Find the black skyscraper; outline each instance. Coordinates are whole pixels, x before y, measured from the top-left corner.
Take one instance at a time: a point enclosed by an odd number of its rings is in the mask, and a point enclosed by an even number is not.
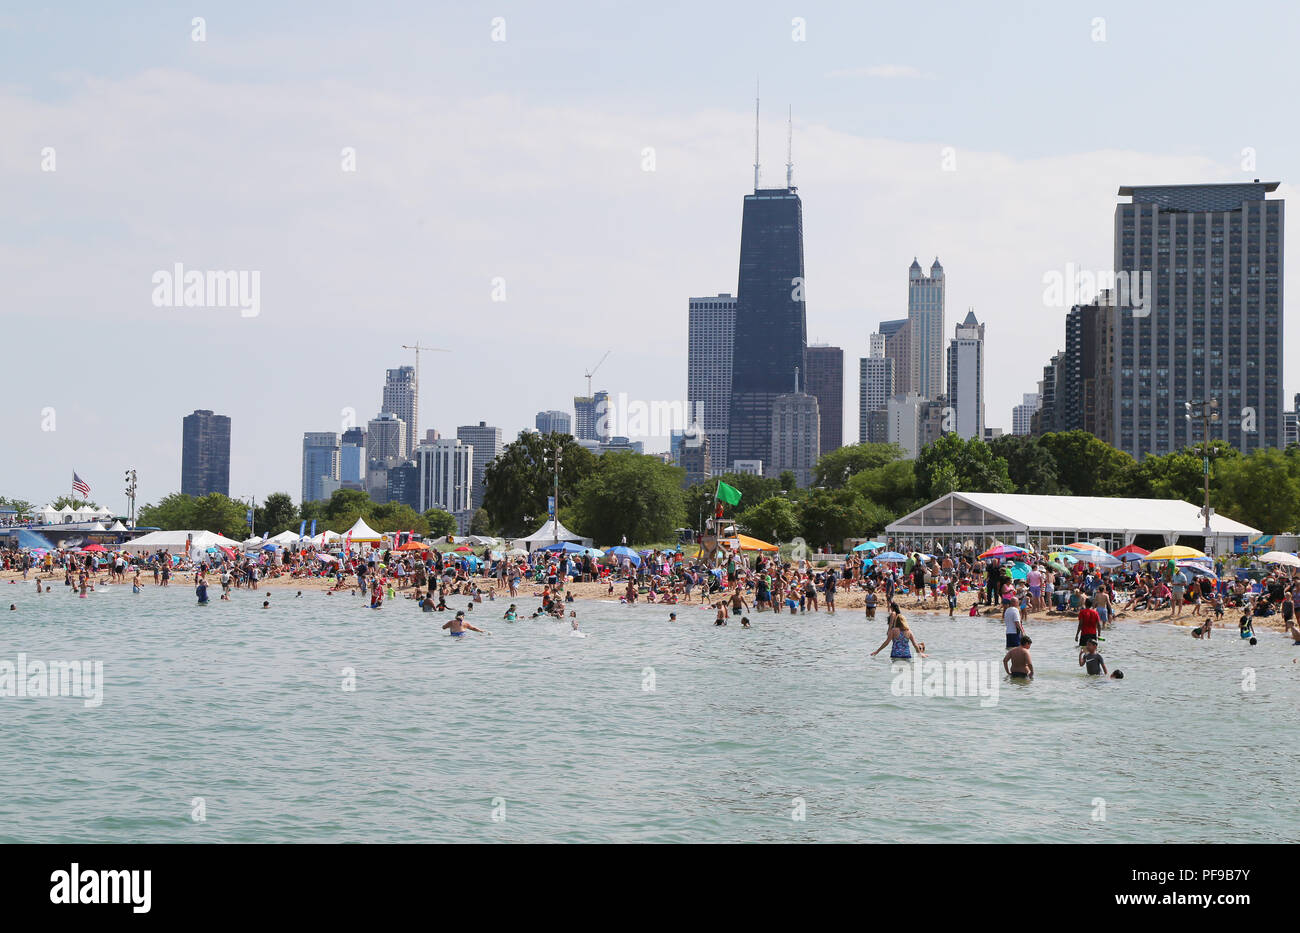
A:
[[[772,405],[776,397],[796,390],[796,372],[800,372],[798,389],[804,389],[803,372],[806,339],[801,201],[794,188],[759,189],[744,198],[739,274],[735,322],[728,450],[727,460],[763,460],[765,469],[771,461]]]
[[[185,495],[204,496],[215,492],[229,496],[230,432],[230,417],[216,414],[209,410],[197,410],[183,419],[183,439],[181,493]]]

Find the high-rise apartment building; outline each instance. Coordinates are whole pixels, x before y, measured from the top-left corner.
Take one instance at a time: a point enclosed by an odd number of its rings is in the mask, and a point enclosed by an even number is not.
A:
[[[408,448],[408,427],[404,421],[394,413],[384,411],[367,423],[367,455],[370,460],[390,461],[395,460],[402,461],[411,458],[406,455]]]
[[[1210,439],[1223,439],[1246,452],[1282,444],[1284,200],[1266,198],[1280,183],[1122,186],[1117,193],[1132,199],[1115,207],[1114,268],[1118,279],[1111,408],[1114,445],[1138,458],[1147,453],[1164,454],[1201,441],[1204,421],[1185,418],[1185,403],[1216,400],[1221,418],[1208,426]]]
[[[968,312],[966,319],[957,325],[947,353],[948,373],[948,404],[951,409],[951,423],[944,430],[954,431],[963,439],[983,439],[985,423],[985,375],[984,371],[985,355],[984,351],[985,325],[978,322],[972,310]]]
[[[1012,418],[1012,435],[1028,435],[1032,433],[1032,419],[1034,414],[1039,408],[1039,395],[1035,393],[1025,393],[1022,397],[1022,403],[1013,407]]]
[[[340,443],[338,434],[331,432],[305,432],[302,451],[302,503],[328,499],[340,484]]]
[[[936,256],[929,274],[925,275],[915,258],[909,269],[908,310],[908,324],[911,355],[910,390],[924,398],[935,399],[944,394],[944,362],[945,296],[946,282],[943,269]]]
[[[574,396],[574,437],[578,439],[607,443],[610,438],[610,420],[612,416],[610,409],[608,392],[600,389],[591,396]]]
[[[872,416],[887,410],[889,399],[895,394],[894,359],[885,356],[884,340],[872,340],[869,357],[859,359],[859,443],[887,443],[887,419]]]
[[[381,411],[391,413],[402,420],[405,426],[405,430],[400,457],[409,458],[418,437],[418,416],[419,412],[417,379],[415,367],[403,366],[398,368],[387,370]]]
[[[453,513],[469,510],[472,499],[473,469],[473,449],[458,439],[443,438],[430,445],[416,447],[415,458],[419,466],[419,511],[424,512],[431,508],[437,508]]]
[[[210,410],[197,410],[183,418],[181,492],[185,495],[197,497],[215,493],[229,496],[230,442],[230,417],[215,414]]]
[[[557,410],[538,411],[535,417],[535,426],[537,431],[543,435],[552,433],[572,435],[572,419],[568,413]]]
[[[503,451],[502,432],[499,427],[490,426],[481,421],[476,425],[460,426],[457,430],[457,439],[470,446],[473,452],[472,471],[471,508],[476,509],[482,505],[484,489],[483,482],[484,473],[487,465]]]
[[[806,391],[817,399],[821,418],[820,433],[820,455],[843,447],[844,352],[842,348],[821,344],[807,346],[805,351]]]
[[[821,419],[817,397],[804,392],[796,392],[776,396],[773,405],[770,446],[772,460],[765,462],[767,476],[776,477],[788,470],[793,472],[800,487],[808,487],[811,483],[816,463],[821,454],[820,435]]]
[[[727,462],[727,442],[732,383],[732,366],[737,300],[731,294],[721,293],[713,297],[695,297],[688,299],[688,382],[687,387],[688,423],[697,421],[709,443],[711,461],[722,464]]]
[[[340,480],[342,488],[364,489],[366,458],[366,437],[365,430],[359,427],[353,427],[343,432],[341,439],[340,456]]]

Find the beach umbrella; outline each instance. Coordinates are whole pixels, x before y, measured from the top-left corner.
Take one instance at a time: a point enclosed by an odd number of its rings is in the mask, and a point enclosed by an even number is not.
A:
[[[1146,559],[1145,552],[1141,553],[1130,551],[1125,553],[1116,552],[1112,555],[1125,562],[1139,562]]]
[[[1197,576],[1207,576],[1213,579],[1218,579],[1217,575],[1213,569],[1198,560],[1185,560],[1177,562],[1177,567],[1181,570],[1186,570]]]
[[[1022,563],[1014,563],[1009,570],[1009,576],[1014,580],[1023,580],[1027,578],[1028,572],[1028,567]]]
[[[1300,559],[1295,555],[1283,552],[1275,551],[1270,551],[1260,556],[1259,560],[1268,563],[1274,563],[1292,567],[1300,567]]]
[[[1190,547],[1176,545],[1160,548],[1146,555],[1145,560],[1159,560],[1197,558],[1205,558],[1206,556],[1203,552]]]
[[[1027,549],[1019,546],[1000,544],[979,555],[979,559],[997,558],[1010,557],[1029,553]]]
[[[1148,555],[1150,551],[1133,544],[1131,544],[1112,552],[1113,556],[1126,560],[1135,559],[1140,559]]]
[[[606,556],[620,560],[624,557],[628,558],[635,566],[641,564],[641,557],[635,550],[622,545],[607,549]]]
[[[515,547],[506,552],[508,557],[528,557],[528,551],[522,548]]]
[[[1095,551],[1100,551],[1104,552],[1104,548],[1089,542],[1076,542],[1062,546],[1062,550]]]
[[[888,551],[875,555],[875,560],[881,562],[900,562],[906,560],[905,555],[894,551]]]
[[[771,544],[744,534],[738,534],[736,538],[739,544],[741,550],[772,551],[777,551],[780,549],[775,545]]]
[[[597,559],[605,556],[605,552],[595,547],[589,547],[582,550],[581,554]]]
[[[88,552],[106,552],[107,548],[97,543],[93,543],[82,548],[83,551]]]
[[[561,553],[580,553],[584,550],[583,546],[571,542],[565,541],[548,545],[539,549],[541,551]],[[637,557],[638,562],[640,557]]]
[[[866,541],[854,547],[852,551],[862,551],[877,550],[886,547],[885,543],[873,541]]]

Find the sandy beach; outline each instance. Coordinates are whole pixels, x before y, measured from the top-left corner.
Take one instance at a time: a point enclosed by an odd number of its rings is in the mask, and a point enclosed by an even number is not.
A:
[[[35,582],[38,578],[54,585],[53,596],[65,591],[62,574],[38,575],[32,571],[25,582],[20,571],[0,571],[0,594],[7,596],[10,603],[36,597]],[[333,578],[284,576],[258,581],[258,592],[302,591],[305,599],[309,595],[325,596],[334,586]],[[1207,616],[1191,615],[1191,607],[1186,607],[1176,618],[1169,610],[1119,612],[1115,618],[1124,622],[1161,623],[1195,627]],[[617,582],[611,597],[608,583],[578,582],[567,586],[577,601],[616,601],[626,586]],[[865,591],[853,590],[836,594],[836,613],[863,613],[865,605]],[[1077,612],[1027,612],[1022,619],[1026,625],[1045,623],[1077,624]],[[910,596],[898,597],[903,612],[947,612],[946,599],[920,604]],[[543,588],[539,583],[521,583],[519,596],[515,601],[531,611]],[[956,615],[966,617],[979,596],[975,591],[959,593]],[[1228,609],[1214,627],[1221,630],[1234,630],[1241,613]],[[1281,632],[1285,630],[1280,616],[1255,619],[1257,628]],[[646,603],[643,596],[638,605],[662,605],[665,610],[700,608],[697,592],[689,603],[667,604]],[[171,582],[171,587],[193,587],[192,572],[177,572]],[[487,603],[487,593],[496,586],[495,579],[477,578]],[[981,617],[1001,616],[1001,608],[980,607]],[[885,614],[883,594],[877,594],[877,617],[883,621]],[[510,601],[506,590],[499,590],[494,604],[504,602],[502,610]],[[355,585],[334,593],[330,598],[349,598]],[[449,599],[449,606],[468,600],[467,596],[459,595]],[[147,589],[154,587],[151,575],[141,575]],[[401,599],[411,591],[410,587],[396,591]],[[252,592],[245,588],[233,591],[243,595]],[[1128,596],[1120,593],[1121,604]]]

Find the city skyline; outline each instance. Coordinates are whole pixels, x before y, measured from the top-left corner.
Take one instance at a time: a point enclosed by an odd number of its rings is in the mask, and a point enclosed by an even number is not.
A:
[[[0,428],[26,452],[6,473],[6,494],[48,502],[72,466],[107,500],[122,469],[138,469],[142,504],[178,490],[174,421],[196,409],[218,409],[238,422],[231,454],[231,491],[257,495],[294,490],[303,431],[342,431],[375,416],[375,384],[416,331],[454,352],[425,360],[422,421],[445,431],[486,420],[511,440],[539,408],[560,407],[587,390],[582,369],[612,345],[606,389],[649,400],[682,398],[687,327],[682,298],[736,291],[737,198],[752,186],[754,73],[774,105],[763,121],[765,185],[783,175],[785,103],[794,102],[794,151],[805,215],[810,339],[842,347],[849,361],[867,356],[867,334],[907,311],[896,271],[913,256],[943,258],[953,308],[973,307],[989,326],[987,423],[1010,430],[1012,405],[1036,387],[1038,369],[1060,346],[1069,306],[1045,307],[1043,275],[1074,268],[1110,270],[1117,186],[1279,180],[1286,200],[1300,136],[1269,119],[1270,105],[1232,93],[1190,63],[1149,61],[1137,52],[1198,34],[1212,14],[1221,42],[1244,41],[1250,30],[1206,6],[1157,7],[1109,16],[1106,42],[1089,37],[1094,12],[1078,5],[1050,11],[944,9],[921,38],[906,23],[925,12],[812,13],[807,44],[791,42],[787,15],[692,10],[690,30],[641,29],[632,61],[650,62],[667,48],[707,53],[704,73],[645,84],[598,65],[609,90],[585,90],[536,55],[546,44],[618,41],[627,21],[575,15],[566,26],[507,9],[511,40],[493,45],[484,16],[465,10],[413,16],[422,54],[400,39],[359,57],[342,77],[326,57],[296,80],[256,43],[266,15],[236,5],[200,49],[188,44],[187,25],[152,21],[114,50],[95,48],[104,23],[97,12],[13,14],[2,28],[38,27],[48,35],[44,59],[21,47],[1,67],[0,109],[13,127],[4,191],[18,219],[17,236],[0,254],[18,313],[6,316],[14,346],[46,347],[50,323],[74,327],[86,342],[115,359],[144,354],[154,380],[171,388],[145,418],[126,419],[43,377],[35,354],[16,357],[16,378],[38,388],[30,406],[0,413]],[[151,274],[181,261],[189,268],[261,271],[261,315],[245,319],[238,310],[155,308],[149,300]],[[1122,94],[1121,61],[1131,80],[1178,80],[1188,91],[1159,122],[1105,137],[1078,115],[1080,106],[1106,112]],[[295,66],[326,49],[352,47],[352,22],[334,10],[301,25]],[[964,48],[973,22],[995,27],[1022,52],[1014,67]],[[454,107],[414,89],[430,68],[465,99]],[[1260,62],[1260,87],[1287,87],[1295,66],[1274,60]],[[193,148],[164,159],[160,124],[183,128]],[[476,142],[443,150],[436,173],[424,167],[430,142],[450,135]],[[52,76],[43,60],[74,48],[82,73]],[[313,109],[324,78],[339,81],[338,108]],[[416,119],[383,117],[372,101],[389,93]],[[618,293],[619,311],[587,330],[581,309],[603,308]],[[894,38],[887,52],[850,41],[864,30]],[[544,362],[551,381],[542,392],[516,390]],[[521,167],[514,158],[516,138],[536,140],[535,156]],[[1048,77],[1027,89],[1013,75],[1039,65]],[[1284,400],[1298,387],[1295,358],[1281,375]],[[856,437],[856,400],[849,389],[845,438]],[[159,102],[147,121],[131,103],[145,93]],[[44,148],[57,150],[58,171],[41,171]],[[1206,138],[1204,109],[1227,114]],[[346,147],[357,152],[356,174],[339,169]],[[1004,94],[996,108],[982,98],[991,82]],[[497,324],[485,343],[473,327],[489,318]],[[57,429],[41,431],[43,409],[57,412]],[[266,114],[246,129],[232,114]],[[375,125],[359,129],[353,113],[371,114]],[[295,173],[299,187],[285,191],[283,169]],[[1279,29],[1296,15],[1277,6]],[[197,362],[213,375],[196,384]]]

